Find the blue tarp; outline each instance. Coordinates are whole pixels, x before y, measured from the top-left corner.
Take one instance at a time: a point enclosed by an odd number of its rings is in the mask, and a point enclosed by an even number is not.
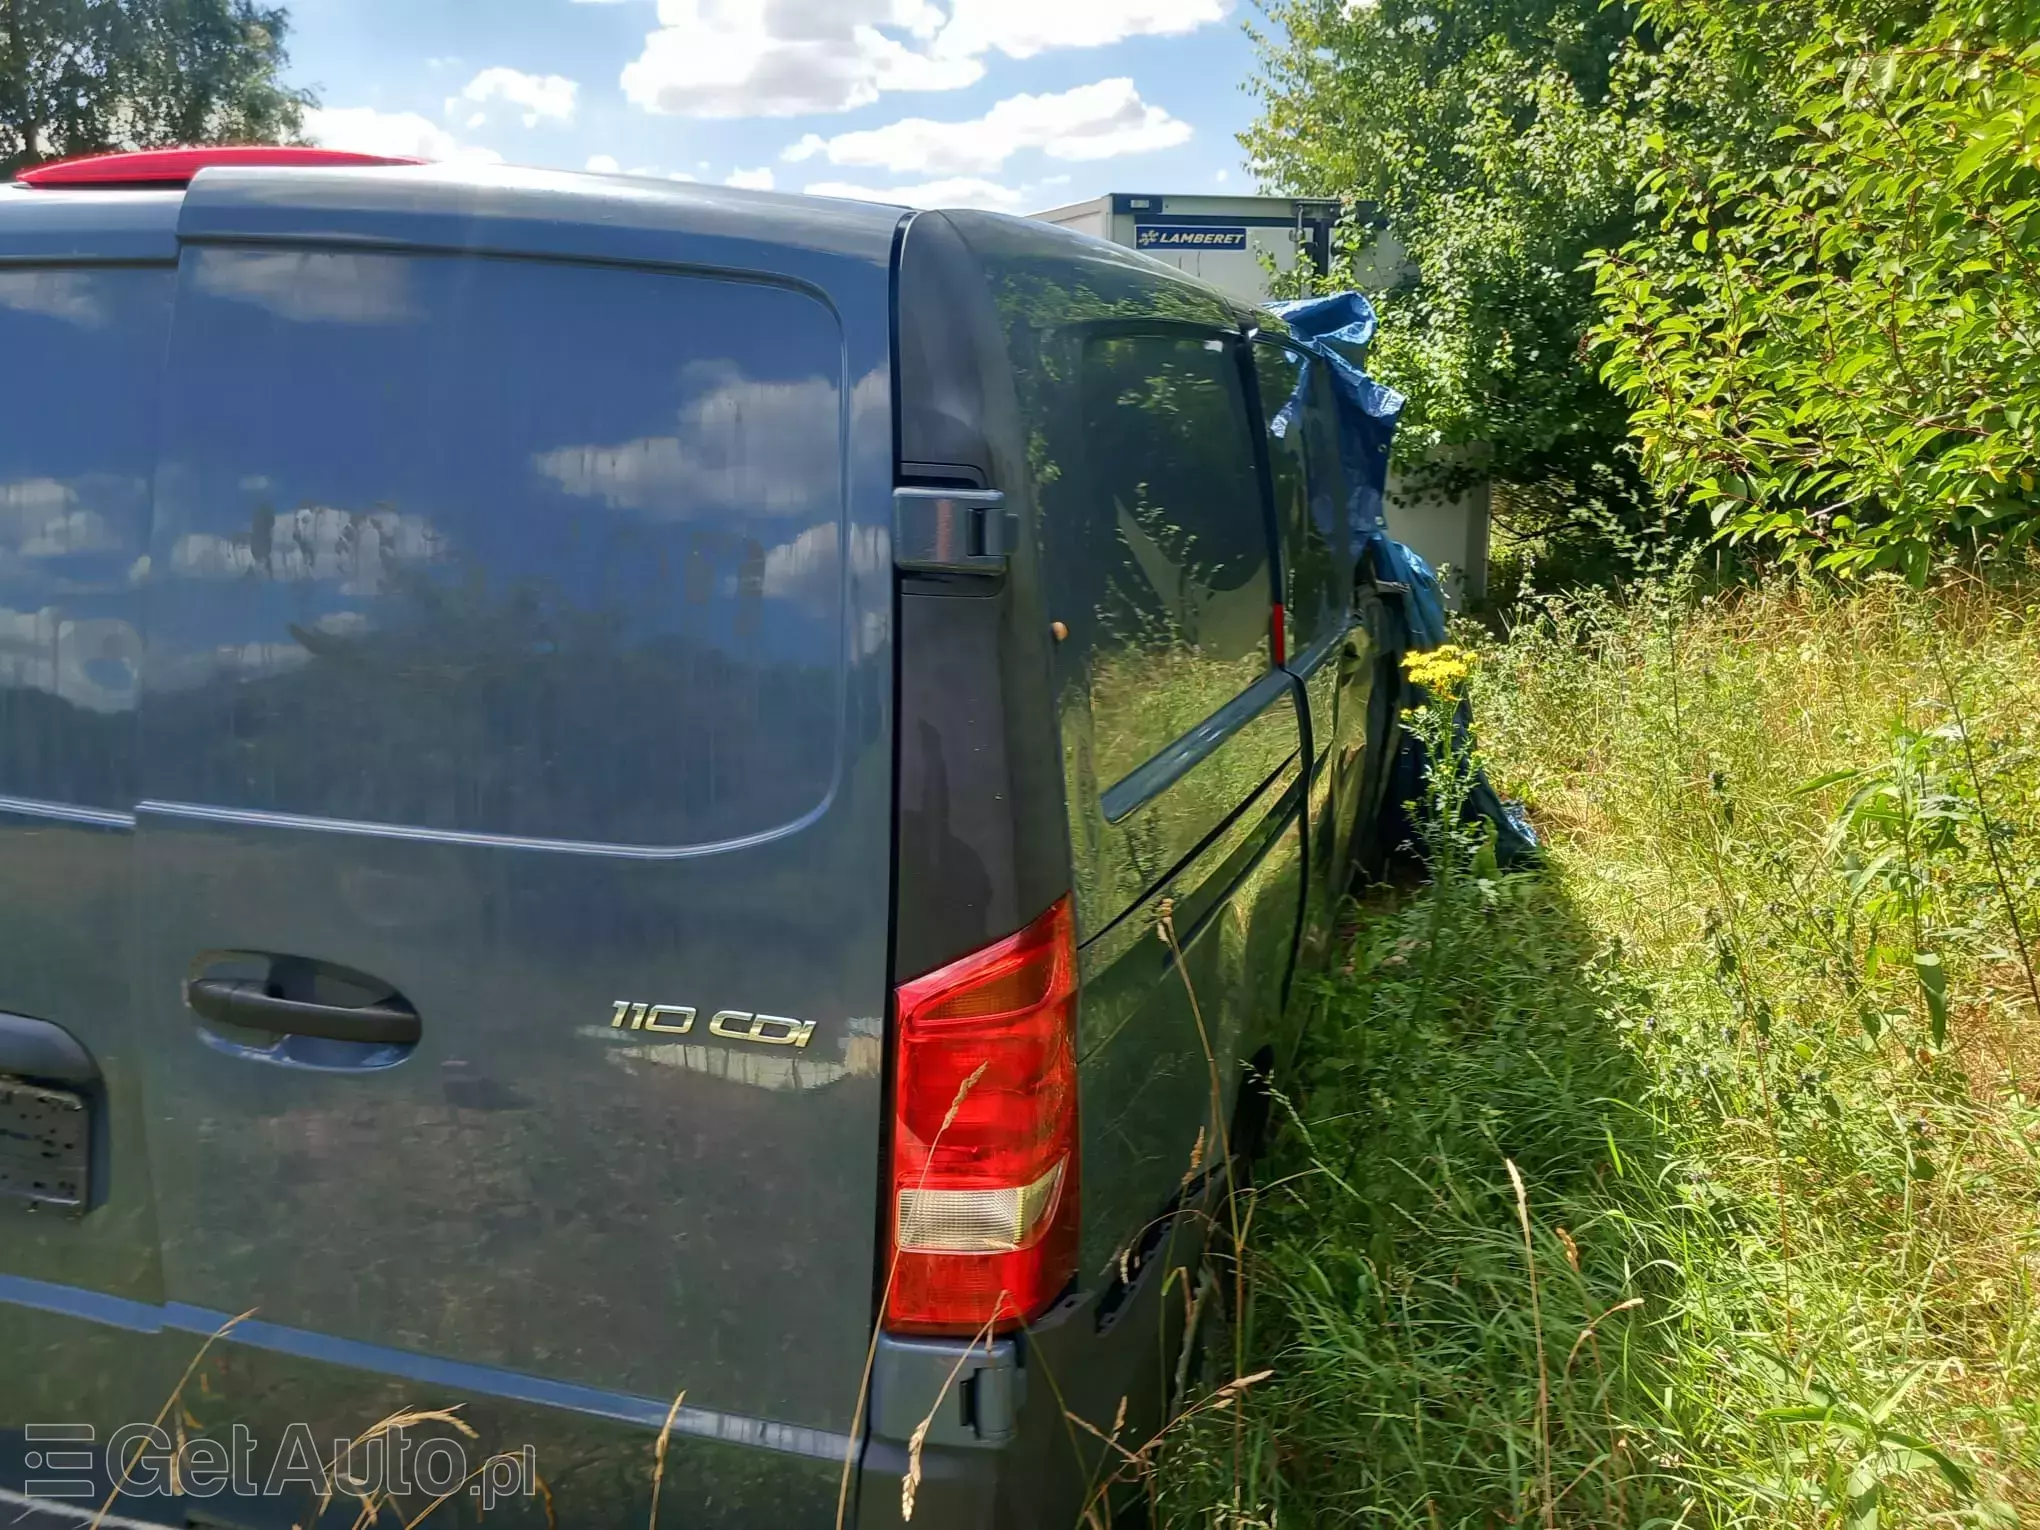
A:
[[[1292,338],[1324,362],[1332,382],[1347,480],[1346,523],[1356,563],[1369,557],[1379,579],[1408,587],[1401,605],[1408,649],[1430,649],[1446,641],[1443,595],[1434,572],[1417,553],[1387,535],[1383,503],[1390,451],[1405,397],[1368,376],[1359,360],[1376,332],[1377,319],[1367,298],[1356,290],[1343,293],[1268,305],[1289,325]]]
[[[1290,327],[1292,338],[1325,363],[1333,385],[1346,478],[1345,519],[1356,563],[1369,562],[1377,580],[1403,587],[1397,606],[1403,651],[1438,648],[1447,636],[1442,590],[1433,570],[1416,552],[1388,536],[1383,507],[1388,460],[1404,396],[1368,377],[1361,364],[1364,350],[1376,332],[1377,319],[1367,298],[1352,292],[1269,305]],[[1466,822],[1491,822],[1498,865],[1532,864],[1540,854],[1536,834],[1520,805],[1502,801],[1477,765],[1466,779],[1461,813]],[[1389,844],[1421,840],[1405,815],[1429,799],[1425,787],[1430,767],[1421,738],[1404,733],[1395,754],[1386,808],[1391,820]],[[1471,709],[1463,700],[1454,714],[1455,758],[1471,760]],[[1284,413],[1301,410],[1309,382],[1308,367]],[[1337,526],[1320,527],[1329,536],[1337,536]],[[1406,695],[1423,693],[1408,681]]]

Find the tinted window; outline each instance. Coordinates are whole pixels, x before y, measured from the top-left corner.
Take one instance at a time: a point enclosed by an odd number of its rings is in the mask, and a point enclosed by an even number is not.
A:
[[[1068,584],[1088,659],[1096,784],[1108,787],[1210,715],[1266,669],[1270,595],[1268,551],[1255,476],[1245,402],[1230,341],[1181,334],[1094,334],[1079,341],[1077,401],[1082,448],[1061,470],[1071,476],[1055,488],[1056,575]]]
[[[1289,643],[1292,659],[1301,659],[1344,628],[1351,602],[1351,575],[1343,526],[1343,486],[1331,394],[1323,363],[1286,348],[1261,342],[1254,347],[1258,386],[1265,419],[1278,522],[1282,536]]]
[[[186,255],[171,353],[173,394],[152,558],[147,735],[152,797],[437,829],[602,843],[674,847],[761,832],[791,822],[826,799],[837,746],[845,563],[860,552],[842,545],[843,343],[833,315],[809,296],[774,286],[630,269],[374,253],[201,249]]]
[[[0,794],[125,811],[135,800],[133,723],[142,653],[135,617],[136,578],[144,565],[162,358],[174,274],[169,268],[0,268],[0,358],[4,358],[7,406],[0,410]]]

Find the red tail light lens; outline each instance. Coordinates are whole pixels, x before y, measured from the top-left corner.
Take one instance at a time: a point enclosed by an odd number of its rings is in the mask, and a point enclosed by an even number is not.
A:
[[[892,1270],[884,1320],[896,1332],[963,1333],[1010,1328],[1035,1318],[1054,1301],[1075,1271],[1078,1227],[1077,1081],[1075,1052],[1076,960],[1073,918],[1065,898],[1015,935],[897,989],[891,1203]]]

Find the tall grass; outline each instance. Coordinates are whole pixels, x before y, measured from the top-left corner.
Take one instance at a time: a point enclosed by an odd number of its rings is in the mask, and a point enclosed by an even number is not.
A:
[[[1526,797],[1550,847],[1546,871],[1501,877],[1467,838],[1441,838],[1425,886],[1372,900],[1343,971],[1304,999],[1319,1009],[1253,1209],[1243,1363],[1273,1370],[1222,1423],[1197,1420],[1170,1436],[1149,1499],[1157,1523],[1241,1525],[1933,1525],[2040,1523],[2040,1021],[2032,963],[2040,916],[2040,591],[1959,580],[1924,593],[1877,582],[1842,594],[1787,583],[1707,597],[1677,581],[1541,607],[1483,650],[1472,688],[1488,766],[1505,792]]]

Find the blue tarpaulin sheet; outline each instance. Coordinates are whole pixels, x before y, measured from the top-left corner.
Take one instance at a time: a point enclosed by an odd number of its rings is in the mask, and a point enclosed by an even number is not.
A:
[[[1426,649],[1441,645],[1446,639],[1444,599],[1436,575],[1417,553],[1388,536],[1384,512],[1384,496],[1390,451],[1405,397],[1369,377],[1358,360],[1376,332],[1377,320],[1368,298],[1355,290],[1325,296],[1271,304],[1269,308],[1289,325],[1292,339],[1321,360],[1330,377],[1337,406],[1340,443],[1346,474],[1345,525],[1356,561],[1370,558],[1378,578],[1408,587],[1401,605],[1407,648]]]

